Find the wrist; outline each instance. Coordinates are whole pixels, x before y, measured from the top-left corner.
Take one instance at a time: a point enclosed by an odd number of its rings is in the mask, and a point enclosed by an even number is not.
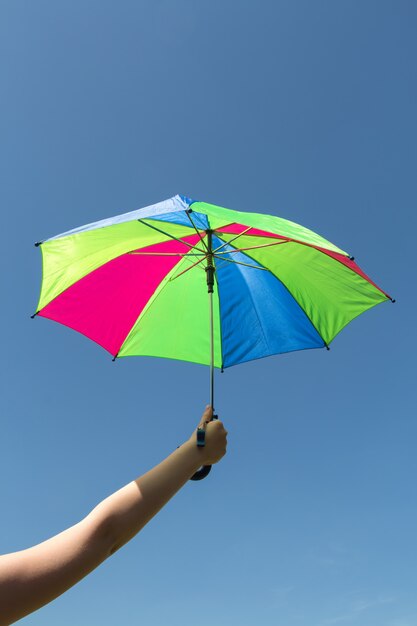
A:
[[[204,463],[204,448],[197,447],[196,441],[196,437],[195,432],[191,438],[184,443],[177,451],[181,452],[187,465],[193,473],[199,469]]]

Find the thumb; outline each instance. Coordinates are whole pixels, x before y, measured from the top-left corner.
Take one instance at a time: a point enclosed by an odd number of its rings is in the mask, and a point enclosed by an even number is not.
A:
[[[200,428],[206,428],[207,423],[211,421],[212,419],[213,414],[213,410],[211,406],[207,405],[201,418],[200,422],[198,426]]]

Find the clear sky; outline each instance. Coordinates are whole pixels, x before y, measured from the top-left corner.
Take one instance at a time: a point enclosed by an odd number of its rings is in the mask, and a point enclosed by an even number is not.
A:
[[[112,360],[99,346],[59,324],[29,317],[37,306],[42,260],[33,242],[91,221],[144,206],[179,193],[233,209],[270,213],[304,224],[354,255],[360,266],[398,302],[383,304],[359,317],[334,340],[331,350],[297,352],[237,366],[217,375],[217,408],[229,431],[229,454],[203,483],[190,483],[137,538],[69,592],[25,621],[28,626],[167,626],[333,626],[417,626],[416,284],[415,267],[417,131],[417,6],[412,0],[239,0],[59,0],[4,0],[0,1],[2,296],[0,553],[28,547],[77,522],[105,496],[142,473],[188,437],[208,399],[208,370],[202,366],[153,358]]]

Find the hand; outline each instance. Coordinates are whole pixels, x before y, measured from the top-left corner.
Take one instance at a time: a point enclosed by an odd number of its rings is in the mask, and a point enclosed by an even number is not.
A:
[[[224,427],[222,422],[218,420],[211,421],[213,412],[211,406],[207,405],[205,410],[199,423],[198,428],[202,428],[206,431],[205,446],[198,449],[201,459],[201,465],[211,465],[217,463],[226,454],[227,440],[227,432]],[[196,434],[195,430],[190,439],[194,446],[196,446]]]

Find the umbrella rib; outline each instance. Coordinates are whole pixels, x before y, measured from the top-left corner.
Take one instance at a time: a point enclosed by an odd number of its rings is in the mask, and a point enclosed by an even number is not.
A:
[[[283,244],[291,242],[287,240],[283,240],[277,242],[255,246],[247,247],[239,249],[234,248],[233,250],[228,251],[218,252],[219,248],[214,252],[222,255],[226,254],[240,252],[248,250],[263,248]],[[229,243],[231,242],[226,242]]]
[[[233,241],[237,239],[241,236],[248,232],[248,231],[252,229],[252,227],[248,227],[243,231],[227,242],[225,242],[215,250],[212,252],[216,252],[225,246],[229,244]],[[215,231],[218,236],[219,236],[219,232]]]
[[[156,252],[148,252],[132,251],[128,253],[133,255],[152,256],[177,256],[181,257],[190,256],[200,256],[205,257],[206,255],[204,252],[196,253],[191,252],[181,253]]]
[[[177,274],[169,279],[169,283],[187,272],[198,265],[203,261],[204,261],[206,257],[203,257],[198,261],[194,263],[189,267],[184,270],[178,274]],[[204,268],[199,268],[202,269]]]
[[[138,219],[137,221],[155,230],[160,233],[185,245],[192,249],[196,249],[199,251],[204,253],[204,251],[197,248],[193,245],[162,230],[148,223],[141,219]]]
[[[190,209],[189,209],[185,211],[187,215],[187,216],[191,223],[204,246],[207,252],[208,252],[208,248],[207,245],[204,240],[203,237],[201,237],[200,233],[191,217],[190,213],[193,211]]]
[[[244,266],[249,267],[255,269],[266,271],[269,271],[266,267],[257,266],[241,262],[230,259],[222,258],[220,257],[221,262],[227,262]],[[214,254],[215,258],[220,258],[215,255]],[[219,262],[219,266],[221,266],[220,264]]]

